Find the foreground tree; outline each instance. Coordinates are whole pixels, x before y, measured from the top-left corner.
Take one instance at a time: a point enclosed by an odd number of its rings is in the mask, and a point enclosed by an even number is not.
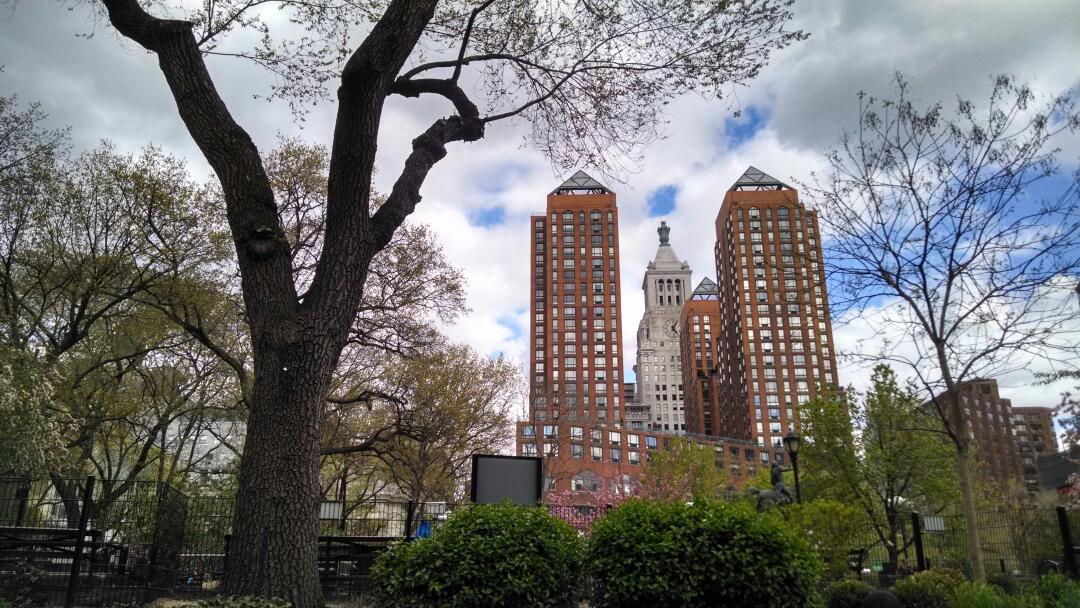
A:
[[[975,509],[970,423],[961,398],[967,382],[1041,364],[1075,365],[1077,354],[1075,278],[1080,268],[1080,212],[1076,177],[1048,197],[1034,194],[1057,171],[1055,137],[1080,128],[1080,116],[1069,96],[1057,97],[1037,108],[1033,92],[1007,77],[997,77],[985,108],[961,99],[954,114],[947,116],[939,103],[920,111],[909,98],[908,86],[901,76],[897,81],[897,100],[886,102],[863,97],[857,131],[845,135],[827,158],[829,170],[805,189],[821,210],[835,313],[870,320],[878,332],[905,337],[877,352],[852,353],[867,360],[889,362],[914,375],[953,446],[966,521],[968,551],[976,578],[985,576]]]
[[[480,140],[488,124],[521,116],[532,124],[532,139],[561,167],[635,158],[639,145],[655,137],[665,103],[687,90],[719,94],[756,76],[773,51],[805,36],[785,29],[791,0],[759,0],[736,3],[657,0],[532,3],[515,0],[380,0],[366,3],[214,0],[186,15],[171,3],[130,0],[98,0],[115,31],[154,54],[187,129],[219,179],[236,252],[253,354],[249,417],[226,586],[232,593],[282,596],[301,608],[321,605],[316,562],[320,415],[333,374],[363,296],[370,263],[420,201],[420,188],[433,165],[447,155],[447,144]],[[288,242],[273,187],[258,151],[218,93],[203,57],[208,52],[248,58],[280,75],[275,93],[300,107],[327,93],[327,83],[337,84],[337,112],[330,157],[324,237],[307,289],[298,291]],[[453,106],[454,115],[436,120],[417,137],[385,204],[373,209],[371,179],[382,110],[388,96],[416,97],[423,94],[439,95]],[[274,38],[280,25],[307,30],[293,39]],[[224,44],[229,35],[259,41],[254,49]],[[286,14],[280,19],[266,5],[276,5]],[[361,42],[353,39],[357,29],[367,30]]]
[[[890,562],[894,564],[913,539],[903,537],[901,530],[906,529],[905,515],[916,509],[924,513],[937,513],[956,502],[956,481],[951,467],[952,457],[940,422],[922,407],[920,399],[911,391],[898,386],[895,373],[885,364],[874,368],[871,388],[864,396],[849,392],[846,398],[831,394],[824,394],[802,406],[802,429],[810,438],[800,456],[811,493],[856,507],[886,550]]]

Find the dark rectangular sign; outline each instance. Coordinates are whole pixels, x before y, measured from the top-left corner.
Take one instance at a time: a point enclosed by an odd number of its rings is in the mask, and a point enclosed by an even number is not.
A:
[[[540,503],[542,491],[542,459],[538,457],[527,457],[473,454],[471,498],[474,503],[483,504],[497,503],[507,500],[514,504],[523,505],[535,505]]]

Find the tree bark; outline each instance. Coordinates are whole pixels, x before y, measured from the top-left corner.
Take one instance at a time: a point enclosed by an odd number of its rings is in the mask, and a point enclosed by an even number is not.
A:
[[[985,580],[985,571],[975,501],[970,459],[971,455],[969,431],[969,422],[964,413],[959,390],[951,380],[951,374],[946,374],[946,380],[949,386],[947,397],[949,401],[949,413],[954,423],[953,438],[956,450],[956,467],[961,497],[962,509],[965,522],[965,534],[969,561],[972,569],[971,575],[974,580],[979,581]]]
[[[966,425],[964,425],[964,439],[958,447],[956,452],[957,460],[956,466],[961,495],[963,512],[966,525],[966,540],[970,564],[972,569],[972,578],[977,581],[985,580],[985,567],[981,549],[981,545],[971,473],[969,441],[966,436]]]
[[[234,530],[230,543],[225,587],[230,594],[281,597],[299,608],[309,608],[323,605],[317,570],[319,480],[318,475],[320,444],[319,421],[328,383],[336,360],[333,340],[313,327],[271,346],[256,349],[256,372],[244,450],[241,458]]]

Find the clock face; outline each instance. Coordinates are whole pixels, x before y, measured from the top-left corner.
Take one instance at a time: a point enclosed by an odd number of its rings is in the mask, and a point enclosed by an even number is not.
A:
[[[678,337],[678,320],[673,321],[667,322],[666,321],[664,331],[665,329],[665,334],[669,337]]]

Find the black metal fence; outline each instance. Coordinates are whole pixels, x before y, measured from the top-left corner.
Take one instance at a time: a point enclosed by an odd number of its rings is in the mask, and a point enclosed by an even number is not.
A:
[[[39,480],[3,478],[0,483],[0,591],[9,598],[21,598],[36,603],[93,606],[143,603],[172,590],[175,581],[186,516],[187,498],[170,485],[149,481],[132,481],[104,484],[92,478]]]
[[[167,484],[145,481],[103,483],[90,478],[37,480],[0,478],[0,593],[10,598],[24,598],[34,603],[97,606],[142,604],[164,594],[195,597],[219,593],[223,582],[234,515],[232,499],[185,496]],[[432,503],[374,499],[344,508],[339,504],[321,514],[318,561],[323,594],[329,599],[362,599],[371,588],[370,569],[379,552],[395,541],[430,536],[453,512],[470,507],[466,504]],[[1062,508],[1028,508],[978,513],[983,557],[989,572],[1031,579],[1053,569],[1076,577],[1080,519]],[[866,581],[887,586],[897,578],[932,567],[948,566],[970,574],[964,517],[907,514],[898,517],[885,542],[871,529],[853,539],[847,565]],[[602,506],[548,505],[547,510],[587,534],[592,524],[608,510]]]
[[[320,581],[324,596],[329,599],[356,599],[365,596],[371,586],[369,571],[378,553],[394,542],[407,539],[428,537],[453,511],[469,507],[461,503],[429,502],[421,503],[397,500],[371,499],[323,513],[319,525],[319,563]],[[189,506],[189,523],[184,532],[183,549],[179,556],[179,573],[175,593],[189,598],[216,593],[223,583],[234,514],[232,499],[192,497]]]
[[[985,510],[977,513],[981,551],[987,574],[1005,574],[1021,579],[1034,579],[1053,570],[1074,577],[1078,575],[1076,556],[1080,548],[1080,530],[1075,529],[1080,519],[1063,507],[1053,508],[1026,507],[1006,510]],[[971,577],[971,561],[968,549],[966,520],[962,515],[926,516],[914,513],[899,516],[892,529],[894,533],[886,533],[884,542],[877,533],[869,530],[862,538],[863,542],[851,554],[849,564],[861,579],[887,586],[897,578],[934,567],[946,567],[955,569]]]

